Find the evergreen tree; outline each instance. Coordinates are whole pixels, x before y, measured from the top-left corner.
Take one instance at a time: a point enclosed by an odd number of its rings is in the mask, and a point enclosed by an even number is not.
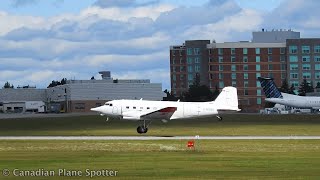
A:
[[[299,89],[298,91],[300,96],[304,96],[307,94],[305,93],[312,92],[313,92],[313,88],[310,84],[310,82],[309,84],[305,78],[300,85]]]
[[[317,84],[316,88],[320,88],[320,82],[317,82]]]
[[[284,79],[282,82],[282,87],[281,85],[280,91],[284,93],[289,93],[289,86],[287,82],[287,79]]]
[[[7,89],[8,88],[12,88],[13,90],[14,86],[12,85],[7,81],[4,85],[3,88]]]
[[[292,84],[288,91],[289,94],[294,94],[295,96],[295,91],[294,93],[295,89],[295,88],[293,84]]]

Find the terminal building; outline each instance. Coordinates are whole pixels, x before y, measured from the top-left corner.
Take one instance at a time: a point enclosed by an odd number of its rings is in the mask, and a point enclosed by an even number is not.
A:
[[[110,100],[121,99],[140,99],[142,98],[146,100],[163,100],[162,83],[150,83],[150,79],[115,79],[111,78],[109,70],[101,72],[103,80],[67,80],[66,84],[44,89],[0,89],[0,101],[3,111],[7,112],[15,108],[22,112],[26,111],[26,105],[28,101],[41,101],[45,103],[46,109],[49,112],[90,112],[90,108],[99,106]],[[16,106],[18,102],[20,106]],[[8,108],[10,104],[10,108]]]
[[[263,30],[251,33],[253,37],[251,42],[247,41],[218,43],[214,41],[204,40],[189,40],[181,45],[170,46],[170,63],[171,91],[176,96],[180,96],[183,92],[188,90],[189,85],[193,83],[195,76],[200,76],[201,82],[210,87],[213,91],[216,86],[221,90],[224,86],[232,86],[237,87],[240,101],[240,108],[247,112],[257,112],[265,106],[264,95],[256,77],[274,77],[276,85],[281,86],[283,80],[287,79],[290,86],[293,84],[296,90],[304,78],[315,85],[320,81],[320,38],[300,38],[300,33],[290,30]]]

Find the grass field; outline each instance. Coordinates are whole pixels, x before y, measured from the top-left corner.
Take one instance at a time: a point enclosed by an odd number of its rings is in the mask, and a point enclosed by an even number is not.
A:
[[[185,140],[167,140],[165,141],[0,141],[0,170],[5,169],[35,170],[39,169],[52,170],[56,172],[55,176],[50,179],[61,179],[58,175],[58,169],[63,168],[67,170],[78,170],[85,172],[85,169],[96,170],[106,169],[118,171],[117,178],[124,179],[282,179],[286,178],[291,179],[320,179],[320,140],[226,140],[202,140],[197,142],[195,151],[187,149]],[[0,179],[21,179],[21,177],[14,177],[11,172],[11,176],[3,178],[0,174]],[[83,172],[83,177],[75,177],[71,179],[88,179]]]
[[[224,120],[220,122],[214,117],[205,119],[181,120],[171,121],[167,123],[163,123],[159,121],[152,122],[150,127],[148,133],[142,135],[163,136],[190,135],[320,135],[320,115],[260,115],[231,114],[227,115],[223,115]],[[136,129],[140,122],[126,121],[113,119],[108,122],[105,121],[104,117],[96,116],[62,117],[14,119],[0,119],[0,135],[85,135],[138,135]]]

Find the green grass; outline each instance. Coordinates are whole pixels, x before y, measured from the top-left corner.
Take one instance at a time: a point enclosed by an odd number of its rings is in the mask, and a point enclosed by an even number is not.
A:
[[[16,141],[0,141],[0,170],[7,168],[12,170],[17,168],[23,170],[34,170],[41,169],[58,171],[58,169],[63,168],[70,170],[82,170],[89,169],[94,170],[107,169],[117,170],[118,174],[117,178],[124,179],[282,179],[286,178],[291,179],[319,179],[320,175],[320,140],[214,140],[201,140],[197,142],[195,151],[186,148],[186,140],[148,141]],[[21,177],[11,177],[3,178],[0,174],[0,179],[21,179]],[[76,177],[75,179],[87,179],[87,177]],[[62,177],[55,176],[50,179],[58,179]]]
[[[215,117],[203,119],[179,120],[171,121],[165,124],[159,121],[154,121],[149,128],[148,133],[143,135],[160,136],[193,135],[320,135],[320,115],[248,115],[238,113],[240,114],[223,115],[224,119],[221,123]],[[140,122],[113,119],[106,123],[104,117],[96,116],[64,117],[36,118],[16,119],[0,119],[0,135],[73,135],[123,135],[138,135],[136,129]]]

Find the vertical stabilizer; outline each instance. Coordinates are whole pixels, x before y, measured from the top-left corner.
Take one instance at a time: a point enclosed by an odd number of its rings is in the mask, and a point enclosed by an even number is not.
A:
[[[269,98],[283,98],[283,97],[281,93],[278,89],[273,80],[273,78],[267,78],[259,77],[258,80],[259,80],[264,92],[266,97]]]
[[[214,102],[215,102],[216,105],[218,110],[233,110],[237,111],[241,110],[238,107],[238,102],[237,89],[234,87],[224,87],[221,92]]]

